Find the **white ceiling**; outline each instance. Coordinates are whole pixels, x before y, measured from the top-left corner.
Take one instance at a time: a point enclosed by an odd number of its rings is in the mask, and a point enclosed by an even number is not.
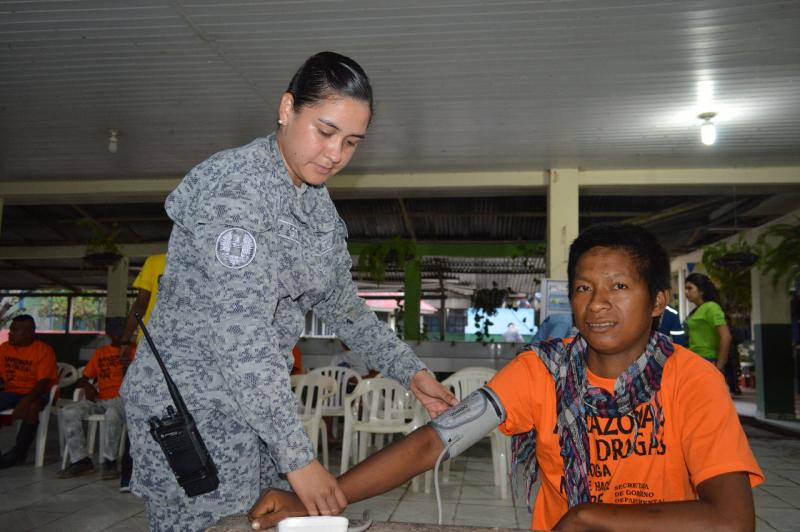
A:
[[[352,163],[350,173],[399,171],[420,172],[577,167],[587,169],[722,167],[800,164],[800,3],[796,1],[695,0],[651,1],[593,0],[514,1],[426,0],[398,1],[160,1],[0,1],[0,180],[179,176],[214,151],[239,144],[271,131],[277,101],[294,70],[308,55],[327,48],[352,56],[366,68],[375,88],[377,111],[369,136]],[[697,112],[718,111],[719,142],[711,148],[699,144]],[[117,155],[106,150],[109,127],[122,131]],[[713,104],[698,105],[700,82],[713,86]]]

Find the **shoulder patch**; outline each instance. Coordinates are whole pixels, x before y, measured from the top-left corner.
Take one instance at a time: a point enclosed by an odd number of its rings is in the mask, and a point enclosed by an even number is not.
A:
[[[244,267],[251,263],[255,256],[256,252],[256,240],[250,232],[242,228],[228,228],[221,232],[217,237],[215,250],[216,258],[223,266],[233,269],[239,269]]]

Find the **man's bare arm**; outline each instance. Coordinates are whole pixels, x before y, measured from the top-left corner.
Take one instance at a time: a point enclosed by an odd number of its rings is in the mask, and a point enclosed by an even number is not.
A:
[[[582,530],[605,531],[620,531],[676,532],[707,531],[753,531],[755,527],[755,515],[753,497],[747,472],[733,472],[712,477],[697,486],[699,500],[648,504],[635,504],[629,505],[594,503],[585,503],[572,508],[555,526],[556,530],[567,532]]]
[[[407,436],[369,457],[339,477],[338,482],[349,503],[357,502],[388,491],[406,482],[417,475],[432,468],[444,447],[437,433],[429,425],[425,425]],[[286,517],[307,515],[303,505],[295,494],[278,490],[269,489],[264,492],[248,514],[254,529],[265,529],[273,526]]]

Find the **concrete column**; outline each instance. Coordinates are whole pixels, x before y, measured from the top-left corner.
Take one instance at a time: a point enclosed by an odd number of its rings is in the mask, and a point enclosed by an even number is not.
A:
[[[404,270],[404,293],[405,297],[404,306],[404,338],[407,340],[418,340],[420,337],[420,308],[421,286],[421,262],[419,256],[406,262]]]
[[[549,175],[547,217],[547,259],[546,263],[547,277],[550,278],[566,280],[569,246],[579,233],[579,178],[577,169],[551,169]]]
[[[129,262],[128,257],[123,257],[118,261],[116,265],[108,268],[107,279],[107,304],[106,317],[126,317],[128,308],[127,301]]]
[[[795,419],[794,388],[794,378],[795,372],[792,347],[790,305],[790,297],[786,282],[782,279],[775,286],[771,276],[764,276],[758,268],[752,268],[751,273],[751,282],[753,303],[752,320],[754,334],[757,402],[757,414],[766,418],[781,419]]]

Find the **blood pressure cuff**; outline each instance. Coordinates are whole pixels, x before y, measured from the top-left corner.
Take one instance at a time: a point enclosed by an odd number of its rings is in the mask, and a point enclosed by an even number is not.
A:
[[[429,424],[437,433],[445,446],[451,445],[444,459],[449,459],[459,455],[493,430],[506,419],[506,413],[497,395],[489,388],[485,386],[470,394],[457,405],[449,409],[433,420]]]

